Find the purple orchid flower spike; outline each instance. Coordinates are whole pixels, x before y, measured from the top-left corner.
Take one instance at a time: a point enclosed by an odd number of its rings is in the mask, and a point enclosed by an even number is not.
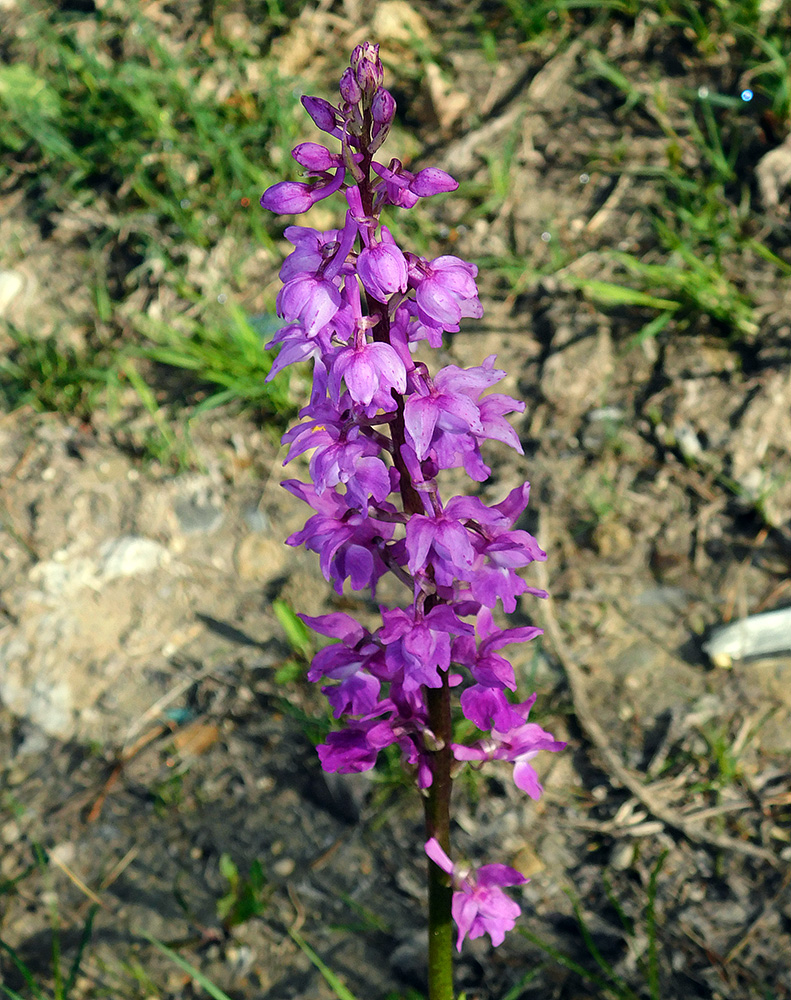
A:
[[[375,159],[397,116],[396,100],[383,86],[384,72],[377,45],[366,42],[356,47],[340,82],[337,102],[304,96],[303,105],[328,144],[303,141],[292,152],[306,179],[276,183],[263,194],[262,206],[280,214],[299,214],[343,188],[345,216],[342,227],[325,230],[291,224],[284,232],[294,248],[282,265],[277,311],[284,324],[267,346],[278,348],[271,375],[298,361],[313,364],[313,386],[299,423],[283,436],[287,462],[306,457],[311,481],[287,480],[283,486],[313,509],[304,526],[286,540],[318,554],[320,571],[339,596],[348,588],[374,593],[380,578],[390,573],[402,587],[403,601],[379,606],[379,625],[338,611],[303,620],[329,642],[317,652],[307,678],[321,685],[338,727],[316,748],[324,771],[351,774],[373,769],[382,750],[395,751],[425,797],[429,867],[429,1000],[452,1000],[450,917],[458,926],[456,946],[487,933],[498,946],[519,917],[519,907],[502,889],[526,881],[517,871],[499,863],[468,870],[450,861],[450,790],[455,773],[467,763],[477,769],[490,760],[511,762],[515,784],[534,799],[543,791],[531,761],[540,750],[557,751],[565,745],[527,718],[536,696],[520,704],[510,699],[517,686],[513,666],[502,652],[507,646],[530,641],[542,631],[534,626],[503,627],[496,615],[513,612],[521,594],[544,595],[523,578],[525,567],[547,557],[534,538],[517,525],[529,499],[527,483],[490,506],[475,495],[456,495],[443,502],[441,476],[461,468],[474,483],[486,482],[491,472],[486,451],[496,441],[522,454],[521,439],[507,417],[523,411],[525,403],[493,390],[507,375],[491,355],[470,369],[448,363],[432,374],[424,356],[466,320],[482,316],[474,265],[447,254],[429,260],[403,249],[381,217],[383,210],[408,210],[421,199],[457,189],[457,180],[434,166],[412,171],[395,157],[386,164]],[[468,745],[454,740],[452,704],[479,730]]]

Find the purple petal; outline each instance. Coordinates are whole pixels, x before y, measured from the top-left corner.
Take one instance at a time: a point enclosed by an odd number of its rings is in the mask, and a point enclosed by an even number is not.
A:
[[[511,867],[500,863],[492,863],[480,867],[476,873],[477,882],[479,887],[484,888],[499,886],[510,886],[526,884],[529,880],[522,873]]]
[[[328,614],[314,617],[304,614],[297,614],[299,618],[313,630],[328,637],[340,639],[347,645],[355,645],[365,634],[365,629],[351,616],[342,612],[333,612]]]
[[[514,782],[518,788],[525,792],[534,800],[540,799],[543,789],[537,774],[531,765],[527,761],[521,760],[515,763],[514,770]]]
[[[428,197],[439,193],[453,191],[458,188],[458,182],[450,175],[439,168],[429,167],[418,172],[409,186],[409,190],[421,197]]]
[[[408,568],[413,574],[425,568],[429,551],[435,534],[435,524],[430,518],[415,514],[406,525],[406,544],[409,555]]]
[[[432,837],[425,843],[424,848],[426,854],[437,866],[448,874],[451,874],[453,870],[453,864],[447,854],[441,846],[436,838]]]
[[[428,453],[434,431],[439,415],[439,400],[434,397],[426,397],[413,394],[406,399],[404,416],[406,430],[412,440],[417,456],[421,460],[425,458]]]

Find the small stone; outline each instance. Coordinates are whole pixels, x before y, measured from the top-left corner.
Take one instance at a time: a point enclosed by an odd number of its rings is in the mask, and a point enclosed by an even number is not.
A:
[[[623,521],[613,519],[599,522],[596,526],[593,533],[593,543],[599,555],[606,559],[611,560],[632,551],[634,546],[634,538],[632,533]]]
[[[258,532],[264,532],[271,529],[271,521],[264,511],[262,511],[258,505],[248,505],[242,508],[242,515],[246,524],[251,531]]]
[[[280,540],[256,533],[246,536],[238,545],[235,556],[236,569],[240,579],[260,583],[268,583],[286,574],[287,568],[291,555],[287,546]]]
[[[285,878],[293,874],[296,866],[294,859],[290,858],[281,858],[273,866],[273,871],[278,877]]]
[[[524,844],[512,859],[509,864],[528,879],[544,870],[545,866],[543,862],[530,845]]]
[[[73,842],[63,841],[52,848],[49,853],[57,861],[69,866],[74,863],[76,856],[76,848]]]
[[[719,901],[713,909],[712,914],[718,924],[727,926],[738,927],[746,925],[748,918],[748,914],[746,910],[742,905],[735,901],[724,900],[726,901]]]
[[[154,540],[139,536],[122,536],[104,543],[99,550],[99,562],[96,574],[105,581],[154,571],[169,560],[169,554],[165,548]]]
[[[217,529],[222,523],[224,516],[222,509],[210,500],[199,495],[177,498],[173,504],[173,509],[177,519],[180,530],[185,534],[209,534]]]
[[[20,829],[18,823],[13,819],[6,822],[0,829],[0,841],[7,845],[15,844],[20,838]]]
[[[610,857],[610,867],[617,871],[625,871],[631,868],[634,858],[634,845],[628,842],[623,842],[616,845],[613,850]]]

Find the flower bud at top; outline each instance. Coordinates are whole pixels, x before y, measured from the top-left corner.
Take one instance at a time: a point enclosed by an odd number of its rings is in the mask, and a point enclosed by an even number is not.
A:
[[[363,94],[359,85],[351,68],[349,68],[344,71],[339,84],[339,89],[344,102],[349,105],[357,105],[362,98]]]
[[[381,87],[384,76],[383,66],[379,57],[379,45],[366,42],[354,48],[351,58],[351,66],[354,71],[357,82],[364,93],[370,97]]]

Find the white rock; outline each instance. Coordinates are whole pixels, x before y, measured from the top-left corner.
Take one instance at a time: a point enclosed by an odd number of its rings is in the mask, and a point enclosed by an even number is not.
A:
[[[791,607],[753,615],[715,629],[703,647],[714,665],[726,668],[731,667],[734,661],[752,657],[768,656],[791,651]]]
[[[97,574],[103,581],[151,572],[168,562],[169,554],[166,548],[156,541],[140,536],[123,536],[106,542],[100,547]]]
[[[0,316],[5,315],[6,311],[12,302],[24,287],[24,278],[17,272],[9,270],[0,270]]]
[[[785,199],[788,189],[791,184],[791,134],[781,145],[771,150],[762,157],[755,168],[755,172],[759,190],[764,208],[770,210],[778,207]]]

